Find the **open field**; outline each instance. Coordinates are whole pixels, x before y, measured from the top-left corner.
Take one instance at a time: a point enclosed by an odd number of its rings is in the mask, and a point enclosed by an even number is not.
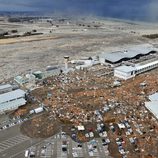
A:
[[[113,68],[108,65],[96,64],[86,69],[71,71],[68,73],[62,73],[39,80],[34,84],[35,88],[34,90],[27,88],[27,84],[23,84],[20,88],[30,90],[26,96],[27,104],[10,113],[6,113],[9,117],[9,122],[1,125],[0,130],[3,136],[0,145],[0,151],[4,157],[10,156],[8,152],[9,148],[13,156],[11,157],[22,157],[24,150],[30,146],[30,150],[34,150],[35,154],[39,157],[42,149],[45,149],[45,153],[52,157],[60,157],[63,152],[63,144],[67,152],[67,157],[76,157],[71,154],[74,149],[72,144],[81,146],[81,153],[86,155],[81,157],[89,158],[92,153],[97,154],[100,158],[106,155],[119,158],[127,156],[130,158],[157,158],[158,152],[157,144],[158,140],[158,126],[156,118],[144,106],[146,101],[149,101],[149,95],[155,93],[158,88],[158,68],[146,72],[126,81],[114,77],[113,72]],[[151,25],[143,23],[133,23],[125,21],[81,18],[76,20],[70,19],[63,20],[55,18],[53,21],[37,19],[31,22],[9,23],[6,21],[0,21],[1,32],[3,32],[0,37],[0,81],[6,80],[19,74],[37,70],[43,70],[49,65],[62,65],[64,62],[64,56],[68,55],[72,59],[79,59],[83,57],[98,55],[103,52],[115,51],[121,49],[126,49],[129,45],[149,43],[157,46],[157,35],[158,28],[156,24]],[[43,141],[35,145],[33,140],[47,140],[48,136],[53,138],[45,145]],[[9,133],[3,131],[5,130],[11,132],[13,128],[12,137],[6,138]],[[152,57],[156,59],[156,52],[154,55],[146,56],[145,60]],[[150,35],[154,33],[154,38],[151,39],[143,35]],[[39,35],[28,34],[33,32],[43,33]],[[14,146],[17,146],[17,153],[14,153]],[[19,131],[14,136],[14,129]],[[37,107],[43,108],[37,112]],[[142,59],[134,59],[140,62]],[[7,32],[6,37],[2,34]],[[115,85],[116,81],[120,83]]]
[[[12,38],[4,39],[0,39],[0,81],[17,75],[27,71],[28,69],[37,70],[41,70],[50,65],[59,64],[63,63],[63,56],[68,55],[73,58],[79,58],[82,56],[90,56],[95,55],[103,51],[110,51],[117,50],[121,47],[133,44],[150,42],[151,43],[157,43],[157,41],[148,39],[141,36],[144,34],[149,34],[158,32],[156,25],[151,25],[143,23],[133,23],[117,21],[108,20],[90,19],[91,20],[86,19],[78,20],[67,20],[63,22],[56,20],[51,24],[47,22],[40,21],[36,21],[33,23],[10,23],[2,21],[0,23],[1,31],[9,31],[13,29],[17,29],[19,34],[35,29],[39,32],[43,32],[43,35],[30,36],[24,37]]]

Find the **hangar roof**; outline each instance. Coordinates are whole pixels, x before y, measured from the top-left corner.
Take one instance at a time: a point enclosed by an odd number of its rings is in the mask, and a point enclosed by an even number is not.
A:
[[[18,99],[11,102],[7,102],[0,104],[0,113],[7,110],[17,109],[18,107],[26,104],[26,100],[22,98],[20,99]]]
[[[24,97],[25,93],[23,90],[18,89],[16,90],[2,94],[0,96],[0,104],[3,103],[14,100],[18,98],[20,98]]]
[[[113,52],[105,53],[105,52],[101,54],[100,53],[100,58],[105,58],[105,60],[107,60],[111,62],[116,62],[120,60],[126,58],[130,58],[128,59],[136,57],[138,55],[145,55],[151,52],[152,51],[157,51],[158,49],[153,47],[152,45],[148,44],[142,44],[140,45],[136,45],[128,48],[124,50]]]

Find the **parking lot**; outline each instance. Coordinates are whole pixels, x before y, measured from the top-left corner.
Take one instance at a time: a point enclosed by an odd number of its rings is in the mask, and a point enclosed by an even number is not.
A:
[[[37,145],[32,146],[23,152],[18,155],[18,154],[14,157],[19,158],[24,157],[26,151],[28,150],[29,151],[28,158],[30,155],[30,157],[49,158],[87,158],[91,157],[100,158],[110,158],[108,150],[107,151],[108,145],[104,145],[103,146],[102,141],[100,138],[94,139],[89,142],[81,144],[73,141],[70,137],[62,133],[61,133],[45,140],[39,144]]]
[[[17,124],[11,127],[9,127],[0,131],[0,136],[1,134],[0,141],[0,157],[3,158],[11,158],[16,157],[17,153],[23,152],[23,150],[27,149],[29,147],[34,144],[35,144],[42,140],[40,139],[32,139],[26,136],[21,134],[19,126],[21,125]],[[21,158],[22,158],[25,156],[23,155]]]
[[[20,134],[21,135],[18,135],[3,141],[0,143],[0,153],[10,148],[12,148],[12,147],[22,143],[22,142],[26,142],[24,141],[29,140],[29,137],[25,136],[24,136]]]

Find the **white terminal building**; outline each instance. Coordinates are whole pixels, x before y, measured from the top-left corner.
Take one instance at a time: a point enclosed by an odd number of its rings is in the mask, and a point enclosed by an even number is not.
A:
[[[124,65],[114,68],[114,76],[125,80],[132,78],[139,74],[150,70],[158,67],[158,60],[152,61],[154,60],[150,60],[143,63],[137,64],[136,64],[133,66],[128,66]]]
[[[12,91],[11,91],[1,94],[0,95],[0,113],[4,113],[5,111],[9,111],[14,110],[21,106],[26,104],[25,96],[25,92],[23,90],[19,89],[16,90]],[[9,85],[5,86],[2,86],[4,87],[4,91],[7,86],[9,91]],[[2,87],[1,89],[2,92]]]

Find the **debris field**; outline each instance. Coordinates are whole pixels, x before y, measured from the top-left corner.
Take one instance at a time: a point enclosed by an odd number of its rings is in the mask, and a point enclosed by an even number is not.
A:
[[[98,65],[90,69],[80,70],[48,78],[43,81],[39,82],[40,88],[34,90],[29,94],[45,105],[46,110],[45,112],[22,124],[21,131],[25,134],[31,137],[48,137],[60,131],[60,130],[64,131],[76,141],[81,142],[85,142],[97,137],[101,137],[110,140],[108,143],[108,147],[111,156],[118,158],[125,154],[130,158],[137,158],[152,157],[156,158],[158,154],[158,124],[156,118],[144,107],[144,102],[148,100],[148,96],[158,90],[158,73],[157,69],[147,72],[127,81],[121,81],[121,86],[114,86],[113,84],[116,79],[112,75],[98,76],[99,73],[103,73],[104,69],[100,69],[101,66]],[[79,130],[78,126],[83,126],[85,130]],[[145,82],[144,86],[140,85]],[[27,104],[25,108],[28,108]]]

